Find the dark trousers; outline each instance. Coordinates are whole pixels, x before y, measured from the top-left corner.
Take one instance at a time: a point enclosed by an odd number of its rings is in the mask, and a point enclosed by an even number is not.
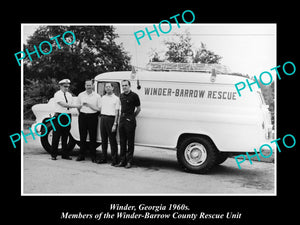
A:
[[[80,143],[80,150],[79,152],[80,156],[84,157],[86,153],[87,147],[88,149],[88,144],[86,140],[87,138],[87,134],[89,134],[90,144],[90,149],[91,157],[95,159],[96,155],[96,143],[97,133],[98,117],[99,113],[80,113],[79,116],[78,121],[79,125]]]
[[[107,155],[108,139],[109,139],[111,150],[112,163],[117,163],[117,158],[118,148],[116,138],[116,132],[112,132],[112,128],[114,123],[115,118],[114,116],[110,116],[102,115],[101,117],[100,128],[102,144],[102,146],[103,160],[107,160]]]
[[[134,151],[134,143],[135,135],[136,121],[134,115],[130,116],[122,116],[121,114],[119,127],[120,145],[120,149],[121,147],[120,153],[121,163],[124,164],[128,163],[132,163]]]
[[[52,144],[51,148],[52,148],[51,156],[55,158],[58,154],[58,146],[60,138],[61,138],[62,150],[62,156],[68,156],[69,154],[67,147],[67,142],[71,126],[71,122],[70,122],[68,117],[65,115],[60,116],[59,120],[62,125],[66,125],[66,124],[70,123],[68,126],[64,127],[60,125],[58,121],[58,116],[62,113],[55,113],[54,117],[56,118],[52,120],[55,130],[53,128]],[[71,114],[68,114],[70,118],[71,118]]]

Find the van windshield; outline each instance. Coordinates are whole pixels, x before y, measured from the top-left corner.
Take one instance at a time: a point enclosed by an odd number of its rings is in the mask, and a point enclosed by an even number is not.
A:
[[[106,94],[105,89],[105,84],[107,83],[111,83],[114,89],[113,91],[115,95],[119,97],[120,95],[120,86],[119,82],[112,82],[105,81],[101,82],[98,82],[97,87],[97,92],[101,97]]]

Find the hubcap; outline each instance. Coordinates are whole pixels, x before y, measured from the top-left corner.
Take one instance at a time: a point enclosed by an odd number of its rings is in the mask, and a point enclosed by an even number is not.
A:
[[[184,155],[185,158],[188,163],[193,166],[199,166],[204,163],[207,157],[207,152],[205,148],[202,144],[194,142],[188,145],[185,150]]]

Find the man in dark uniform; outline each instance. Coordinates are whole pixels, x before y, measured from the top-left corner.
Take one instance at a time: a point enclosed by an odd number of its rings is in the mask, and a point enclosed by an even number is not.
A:
[[[125,168],[130,168],[132,164],[134,149],[135,130],[136,126],[136,116],[141,112],[140,101],[139,96],[135,93],[131,91],[131,85],[129,80],[122,80],[122,86],[123,92],[120,96],[121,107],[121,111],[119,127],[120,145],[121,150],[120,151],[120,157],[121,159],[119,164],[117,165],[118,167],[125,166]]]

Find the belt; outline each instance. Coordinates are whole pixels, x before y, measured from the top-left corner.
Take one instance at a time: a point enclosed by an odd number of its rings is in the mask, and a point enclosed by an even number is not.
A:
[[[100,115],[104,117],[115,118],[115,115],[107,115],[102,114]]]
[[[121,116],[134,116],[134,114],[132,113],[121,113]]]
[[[93,113],[86,113],[80,112],[81,115],[97,115],[98,113],[99,112]]]

